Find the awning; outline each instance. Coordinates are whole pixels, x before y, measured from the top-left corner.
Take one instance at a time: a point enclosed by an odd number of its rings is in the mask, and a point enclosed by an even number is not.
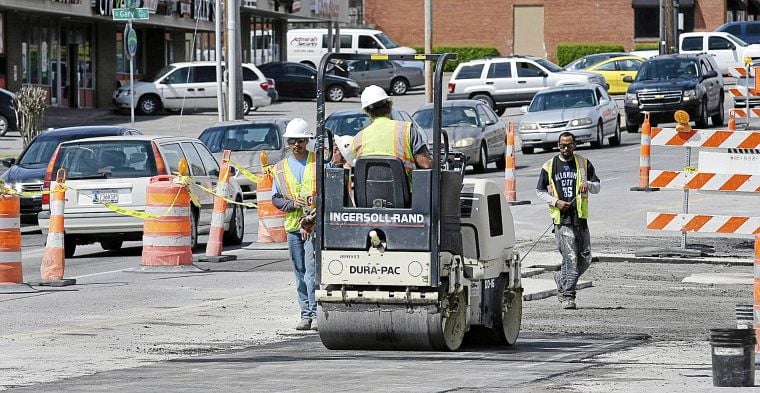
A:
[[[658,0],[632,0],[632,6],[635,8],[659,7],[660,1]],[[679,8],[693,8],[694,4],[694,0],[679,0]]]

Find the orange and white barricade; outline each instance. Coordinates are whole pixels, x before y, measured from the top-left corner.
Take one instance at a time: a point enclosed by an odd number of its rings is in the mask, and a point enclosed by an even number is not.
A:
[[[41,265],[40,270],[40,281],[31,281],[29,284],[39,286],[66,286],[75,284],[77,280],[71,279],[64,279],[65,263],[64,218],[65,192],[66,188],[65,183],[65,170],[59,169],[56,180],[56,186],[51,190],[50,199],[50,215],[48,233]]]
[[[516,170],[515,147],[515,131],[513,122],[509,122],[506,138],[505,163],[504,188],[504,194],[508,203],[515,205],[530,204],[530,200],[517,201],[516,182]]]
[[[228,204],[225,198],[229,198],[230,192],[230,186],[229,182],[230,174],[230,163],[229,165],[231,151],[226,149],[223,153],[223,158],[215,196],[214,197],[214,206],[212,214],[211,225],[205,256],[200,257],[198,261],[209,262],[222,262],[236,259],[236,255],[222,255],[224,235],[224,223]],[[229,222],[231,226],[236,224],[233,222]]]
[[[20,217],[20,203],[18,195],[10,193],[4,193],[0,189],[0,294],[34,292],[36,291],[23,282],[21,242]]]

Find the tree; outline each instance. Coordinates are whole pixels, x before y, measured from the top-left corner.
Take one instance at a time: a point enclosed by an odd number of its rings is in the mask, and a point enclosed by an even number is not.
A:
[[[23,139],[23,146],[26,147],[34,137],[43,131],[43,121],[44,113],[47,108],[47,91],[39,87],[28,85],[24,85],[15,95],[13,101],[13,105],[16,116],[19,131]]]

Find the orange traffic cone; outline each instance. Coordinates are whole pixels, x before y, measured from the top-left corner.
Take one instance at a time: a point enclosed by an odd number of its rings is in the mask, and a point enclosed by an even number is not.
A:
[[[2,194],[0,197],[0,294],[36,292],[36,290],[23,283],[23,279],[21,259],[20,203],[18,196],[13,194]]]
[[[515,140],[514,123],[510,121],[508,128],[506,137],[505,166],[504,189],[504,194],[506,199],[510,205],[517,205],[530,204],[530,200],[517,201],[516,184],[516,179],[515,174],[516,170],[515,149]]]
[[[214,200],[214,206],[212,215],[210,232],[205,255],[198,258],[199,261],[208,262],[223,262],[236,259],[236,255],[222,255],[224,228],[224,223],[227,207],[227,201],[215,195]],[[216,192],[220,195],[227,197],[230,195],[229,185],[230,169],[229,163],[231,151],[226,149],[223,153],[223,160],[220,170],[220,174]],[[229,225],[235,225],[231,221]]]
[[[649,187],[649,178],[651,166],[650,167],[651,151],[651,127],[649,115],[649,112],[644,112],[644,121],[642,125],[641,134],[640,159],[640,168],[639,185],[636,187],[631,187],[630,191],[658,191],[660,188],[653,188]]]
[[[65,172],[61,167],[56,176],[56,185],[51,189],[50,200],[50,215],[48,233],[44,252],[40,269],[41,281],[31,281],[30,284],[37,286],[53,286],[57,287],[62,286],[74,285],[77,281],[73,279],[64,279],[65,263],[64,220],[64,211],[66,187],[65,186]]]
[[[733,131],[736,130],[736,117],[735,110],[731,109],[729,112],[728,129]]]

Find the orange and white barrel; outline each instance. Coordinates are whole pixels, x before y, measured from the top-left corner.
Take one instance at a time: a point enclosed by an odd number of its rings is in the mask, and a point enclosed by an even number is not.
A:
[[[49,207],[50,213],[48,232],[46,243],[41,265],[40,272],[42,281],[59,281],[63,279],[65,266],[64,230],[65,178],[59,174],[56,186],[51,190]]]
[[[173,182],[173,177],[168,175],[161,175],[152,177],[146,191],[146,213],[161,216],[155,219],[149,218],[144,219],[143,249],[141,266],[169,266],[192,265],[191,235],[192,231],[190,200],[190,194],[184,185]]]
[[[23,279],[21,259],[21,242],[20,219],[20,201],[18,195],[0,195],[0,285],[9,284],[19,284],[23,283]]]
[[[515,144],[514,123],[510,122],[507,133],[505,157],[506,162],[504,182],[504,193],[505,197],[508,202],[516,201],[516,195],[515,172],[516,165],[514,148]]]
[[[287,242],[287,237],[284,225],[286,213],[275,207],[272,203],[272,196],[273,178],[270,173],[265,173],[257,184],[257,199],[259,224],[257,242],[261,243],[282,242]]]
[[[215,195],[210,230],[205,256],[221,256],[223,245],[224,223],[228,202],[224,199]],[[229,163],[231,151],[226,149],[223,154],[223,159],[221,167],[219,180],[217,186],[216,193],[227,198],[230,196],[230,186],[229,182],[230,172],[230,168]],[[229,224],[234,226],[234,223]]]

